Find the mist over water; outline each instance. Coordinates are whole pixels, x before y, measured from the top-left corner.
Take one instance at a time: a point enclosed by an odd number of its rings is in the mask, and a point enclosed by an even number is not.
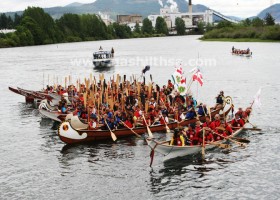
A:
[[[279,78],[280,70],[279,43],[248,43],[200,42],[197,36],[187,36],[185,37],[172,37],[85,42],[29,47],[0,49],[0,79],[1,103],[0,122],[1,127],[0,144],[0,199],[140,199],[279,199],[280,157],[279,118],[280,83]],[[83,79],[93,73],[98,79],[100,71],[92,67],[92,53],[98,50],[100,45],[105,50],[115,49],[116,67],[102,71],[107,79],[114,74],[140,76],[142,70],[148,63],[152,69],[146,73],[146,80],[150,81],[150,73],[154,81],[162,86],[170,79],[176,65],[182,64],[186,77],[190,79],[189,71],[198,64],[204,77],[204,83],[202,87],[193,82],[192,89],[193,95],[210,106],[215,103],[215,96],[223,89],[226,96],[231,96],[236,108],[249,106],[259,88],[263,86],[261,96],[262,108],[254,110],[250,122],[262,128],[261,132],[246,131],[242,134],[251,141],[245,149],[235,146],[229,151],[217,149],[206,154],[206,162],[201,164],[199,156],[165,162],[162,155],[156,153],[152,168],[150,168],[150,149],[143,140],[135,137],[104,142],[70,146],[60,141],[55,130],[51,130],[52,124],[50,120],[42,119],[37,110],[25,104],[24,98],[9,91],[8,86],[21,87],[27,89],[39,90],[45,85],[59,82],[64,85],[64,77],[71,75],[72,80]],[[254,56],[249,59],[230,55],[232,46],[242,49],[250,48]],[[155,138],[164,139],[165,135],[161,133],[155,133]]]

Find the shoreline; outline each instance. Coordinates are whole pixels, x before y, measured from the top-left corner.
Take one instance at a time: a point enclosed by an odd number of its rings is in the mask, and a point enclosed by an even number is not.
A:
[[[207,42],[254,42],[271,43],[279,43],[280,41],[280,40],[266,40],[255,38],[236,38],[238,39],[230,38],[213,38],[209,39],[199,38],[199,40]]]

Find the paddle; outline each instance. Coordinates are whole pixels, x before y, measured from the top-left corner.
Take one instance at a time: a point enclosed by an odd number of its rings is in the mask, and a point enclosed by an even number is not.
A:
[[[252,128],[257,128],[257,126],[249,122],[248,118],[246,123],[248,123],[254,127]]]
[[[146,121],[145,116],[143,116],[143,118],[145,122],[147,129],[147,130],[149,137],[153,138],[153,135]]]
[[[261,131],[263,129],[257,128],[244,128],[244,130],[258,131]]]
[[[116,135],[113,133],[108,124],[106,120],[106,118],[104,121],[108,128],[111,134],[111,136],[114,142],[115,140],[116,142],[117,138]]]
[[[228,144],[225,144],[213,142],[208,142],[207,144],[215,145],[216,146],[220,148],[229,149],[232,147]]]
[[[250,143],[250,140],[249,140],[245,138],[236,137],[232,137],[230,138],[237,140],[235,141],[246,143]]]
[[[203,129],[203,136],[202,149],[202,158],[204,161],[205,157],[205,129]]]
[[[142,137],[140,135],[136,133],[133,129],[129,127],[122,121],[121,121],[124,126],[132,131],[137,137]]]
[[[225,139],[229,140],[242,147],[246,147],[246,145],[244,143],[240,142],[237,141],[229,137],[226,137],[217,133],[214,131],[211,132],[219,136],[224,138]]]

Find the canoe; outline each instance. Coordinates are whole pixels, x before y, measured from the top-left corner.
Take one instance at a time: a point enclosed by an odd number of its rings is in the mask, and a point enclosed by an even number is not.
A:
[[[94,130],[82,129],[73,127],[73,126],[70,119],[70,122],[66,121],[61,123],[58,129],[58,134],[60,139],[64,142],[68,144],[87,142],[97,141],[102,140],[111,140],[111,134],[109,130]],[[117,138],[127,137],[129,136],[133,136],[135,135],[130,129],[126,128],[121,128],[123,129],[118,129],[113,131]],[[166,126],[164,125],[158,124],[160,125],[153,125],[149,127],[152,132],[161,132],[166,131]],[[146,133],[147,133],[147,127],[142,126],[140,127],[133,128],[133,131],[140,135]],[[192,119],[188,120],[185,120],[180,123],[180,126],[187,126],[192,123],[196,123],[197,119]],[[167,124],[170,129],[174,129],[178,127],[178,122],[172,122]],[[221,109],[217,110],[215,110],[211,112],[211,116],[213,117],[220,112]],[[199,118],[203,123],[205,120],[205,116],[200,116]],[[226,116],[230,111],[231,109],[231,105],[230,107],[225,113]]]
[[[67,114],[62,114],[61,112],[55,111],[49,111],[41,108],[40,110],[39,108],[39,113],[44,117],[51,119],[58,122],[61,122],[66,118]]]
[[[169,145],[169,141],[165,141],[161,142],[156,140],[152,138],[146,137],[145,139],[150,148],[155,151],[159,153],[164,155],[164,161],[180,157],[183,157],[198,154],[202,152],[202,146],[200,145],[195,145],[191,146],[187,145],[185,146],[181,146]],[[205,144],[205,150],[209,150],[214,148],[218,146],[220,144],[227,142],[227,139],[224,139],[219,141],[215,141],[215,145],[213,144]],[[233,138],[239,135],[246,128],[242,127],[234,130],[232,134],[228,138]]]
[[[35,91],[23,89],[18,87],[16,88],[8,87],[10,91],[11,91],[17,94],[24,96],[26,98],[26,102],[29,103],[34,103],[36,101],[37,103],[37,100],[41,100],[46,99],[51,100],[52,98],[51,96],[45,93],[39,91]]]
[[[232,55],[234,55],[244,57],[252,57],[252,52],[248,54],[242,54],[232,53]]]
[[[169,145],[169,141],[161,142],[155,140],[151,138],[146,138],[146,140],[150,148],[155,150],[155,151],[164,155],[164,160],[167,160],[179,157],[183,157],[187,156],[201,153],[202,149],[202,146],[200,145],[188,146],[179,146]],[[215,142],[217,145],[211,144],[206,144],[205,146],[205,150],[209,150],[215,148],[219,143],[220,144],[224,143],[228,140],[225,139],[217,142]],[[239,129],[234,131],[232,135],[229,137],[234,137],[241,133],[242,132],[244,128],[243,127]]]

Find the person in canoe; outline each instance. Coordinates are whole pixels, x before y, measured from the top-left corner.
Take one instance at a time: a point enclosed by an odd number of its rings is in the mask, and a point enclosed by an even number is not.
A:
[[[238,128],[243,127],[245,123],[244,122],[242,118],[239,117],[241,116],[237,113],[236,112],[235,117],[231,122],[231,126],[234,128]]]
[[[174,133],[173,137],[170,142],[171,147],[172,145],[177,146],[185,146],[185,140],[183,136],[183,135],[182,131],[181,134],[179,130],[177,127],[174,131]]]
[[[222,108],[223,107],[224,99],[224,92],[222,91],[221,90],[219,94],[216,98],[216,104],[214,108],[215,110],[218,109]]]

